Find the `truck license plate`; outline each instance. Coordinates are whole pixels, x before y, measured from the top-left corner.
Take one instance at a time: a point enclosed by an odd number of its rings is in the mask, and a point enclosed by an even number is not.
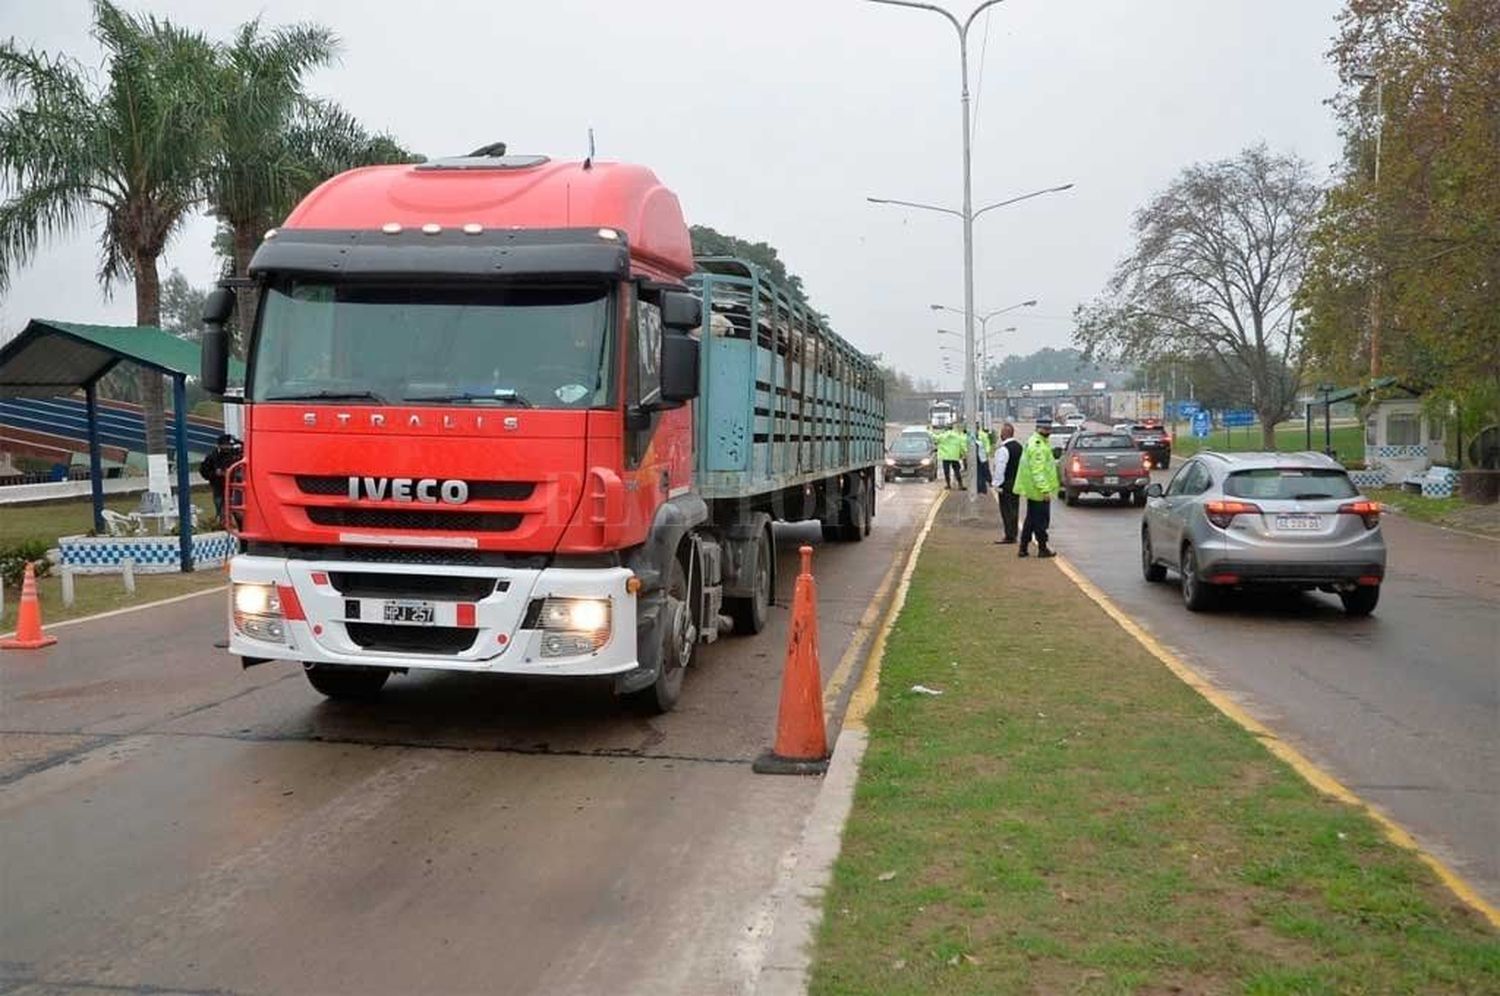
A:
[[[1275,524],[1278,530],[1316,530],[1321,528],[1321,516],[1315,515],[1280,515],[1276,516]]]
[[[384,603],[383,616],[385,623],[392,623],[420,625],[432,625],[435,620],[435,608],[433,603],[422,601],[388,601]]]
[[[1106,476],[1104,479],[1104,483],[1108,485],[1115,485],[1119,483],[1119,479],[1118,476]]]

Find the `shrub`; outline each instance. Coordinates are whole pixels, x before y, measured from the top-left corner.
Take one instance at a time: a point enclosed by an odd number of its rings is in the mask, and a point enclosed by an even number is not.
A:
[[[46,577],[50,572],[52,564],[47,555],[50,544],[45,539],[33,537],[7,547],[0,548],[0,582],[11,587],[18,587],[23,580],[25,563],[32,561],[35,565],[36,577]]]

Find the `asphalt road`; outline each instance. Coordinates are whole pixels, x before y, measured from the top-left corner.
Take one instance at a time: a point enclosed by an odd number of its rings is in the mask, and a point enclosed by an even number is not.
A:
[[[1388,544],[1388,574],[1375,615],[1366,619],[1346,619],[1335,596],[1319,593],[1236,597],[1212,613],[1191,614],[1183,606],[1174,574],[1163,584],[1147,584],[1140,575],[1139,546],[1140,511],[1086,496],[1076,508],[1054,504],[1053,537],[1056,548],[1137,621],[1255,715],[1413,833],[1491,900],[1500,904],[1500,542],[1441,529],[1388,514],[1381,524]]]
[[[395,677],[377,704],[330,703],[313,692],[294,665],[278,661],[247,671],[211,644],[222,636],[222,594],[60,629],[57,647],[0,658],[0,990],[9,993],[743,993],[760,966],[776,880],[801,832],[819,780],[755,775],[749,765],[773,734],[797,544],[813,541],[820,598],[821,663],[828,680],[893,565],[901,563],[936,489],[908,483],[883,490],[872,536],[860,544],[821,545],[815,526],[779,528],[781,602],[760,637],[728,637],[701,652],[676,713],[650,720],[623,714],[605,693],[445,673]],[[841,714],[852,680],[833,696]]]

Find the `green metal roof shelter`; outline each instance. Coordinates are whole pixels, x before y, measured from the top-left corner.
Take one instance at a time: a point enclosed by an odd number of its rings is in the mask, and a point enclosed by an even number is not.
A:
[[[91,485],[95,531],[103,532],[103,479],[98,427],[97,382],[123,361],[133,362],[171,378],[176,419],[174,444],[177,469],[179,554],[182,572],[192,572],[190,499],[187,443],[186,378],[200,372],[200,345],[153,326],[102,326],[34,318],[21,333],[0,348],[0,397],[48,397],[82,388],[86,398],[90,456]]]

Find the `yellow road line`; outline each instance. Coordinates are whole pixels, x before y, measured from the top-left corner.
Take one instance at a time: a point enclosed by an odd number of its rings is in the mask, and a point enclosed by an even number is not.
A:
[[[895,560],[887,570],[855,628],[852,638],[828,682],[824,694],[824,715],[830,714],[836,706],[838,698],[851,677],[860,652],[873,629],[873,625],[897,572],[901,565],[901,560]],[[931,502],[934,507],[940,503],[939,496]]]
[[[1471,885],[1439,858],[1426,851],[1411,834],[1251,715],[1177,655],[1164,646],[1060,555],[1054,561],[1060,570],[1140,644],[1181,680],[1227,717],[1259,739],[1270,752],[1285,762],[1318,791],[1364,811],[1378,824],[1392,843],[1411,851],[1434,871],[1442,882],[1461,900],[1481,914],[1492,926],[1500,928],[1500,911],[1481,896]]]
[[[911,577],[926,539],[939,512],[945,503],[945,495],[940,494],[938,499],[933,502],[925,521],[908,555],[897,589],[869,651],[861,678],[851,697],[844,721],[844,728],[864,730],[866,717],[877,699],[880,668],[888,635],[905,603]]]

